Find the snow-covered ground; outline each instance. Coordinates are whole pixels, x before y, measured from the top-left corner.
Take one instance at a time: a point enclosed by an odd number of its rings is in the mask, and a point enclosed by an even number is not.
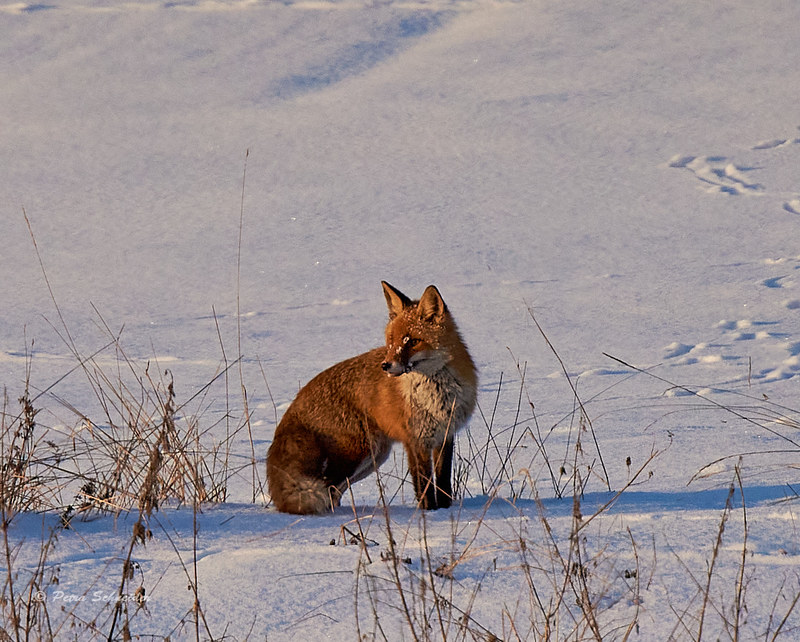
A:
[[[8,397],[4,426],[11,425],[28,374],[36,401],[39,444],[105,428],[98,377],[113,390],[150,375],[161,393],[172,379],[182,424],[197,425],[207,443],[222,441],[243,417],[241,383],[246,387],[251,424],[226,442],[235,469],[223,504],[162,506],[150,519],[151,540],[133,547],[134,577],[125,585],[146,589],[146,609],[128,606],[131,634],[195,638],[193,582],[200,602],[199,637],[238,639],[491,639],[538,639],[546,635],[544,614],[564,595],[550,638],[641,639],[796,639],[800,632],[800,542],[794,501],[797,480],[800,362],[800,4],[781,0],[684,3],[647,0],[357,2],[225,0],[18,3],[0,3],[0,302],[0,381]],[[301,384],[326,366],[380,344],[386,315],[381,278],[413,296],[435,282],[453,312],[480,370],[479,411],[460,438],[463,504],[422,517],[412,505],[400,449],[382,471],[389,501],[388,524],[374,476],[354,486],[354,503],[329,516],[299,518],[276,513],[260,493],[265,456],[276,422]],[[138,511],[77,519],[52,544],[40,584],[51,627],[59,638],[107,637]],[[12,586],[26,587],[59,512],[18,514],[7,529],[12,561],[0,563]],[[570,478],[586,482],[576,523]],[[369,546],[346,544],[362,528]]]

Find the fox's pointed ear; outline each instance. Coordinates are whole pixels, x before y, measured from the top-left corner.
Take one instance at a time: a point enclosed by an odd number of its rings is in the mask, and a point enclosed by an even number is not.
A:
[[[389,284],[385,281],[381,281],[389,312],[389,318],[393,319],[402,312],[404,308],[408,307],[411,303],[410,299],[401,292]]]
[[[442,321],[447,311],[447,308],[438,290],[434,285],[430,285],[426,289],[421,297],[417,308],[422,318],[426,320],[431,320]]]

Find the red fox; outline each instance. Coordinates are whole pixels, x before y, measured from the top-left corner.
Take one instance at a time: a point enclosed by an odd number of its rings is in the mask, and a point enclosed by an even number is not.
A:
[[[389,311],[385,345],[337,364],[317,375],[301,389],[279,423],[267,456],[267,472],[270,497],[279,511],[298,514],[321,514],[338,506],[347,486],[370,475],[388,458],[393,442],[403,442],[418,506],[423,509],[447,508],[452,502],[451,474],[455,433],[466,424],[476,404],[477,376],[475,365],[436,286],[429,286],[418,301],[413,301],[384,281],[382,285]]]

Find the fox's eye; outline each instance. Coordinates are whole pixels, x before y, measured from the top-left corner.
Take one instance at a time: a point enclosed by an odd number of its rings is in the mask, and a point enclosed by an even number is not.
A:
[[[419,344],[420,340],[416,338],[407,337],[407,338],[406,342],[408,346],[412,348]]]

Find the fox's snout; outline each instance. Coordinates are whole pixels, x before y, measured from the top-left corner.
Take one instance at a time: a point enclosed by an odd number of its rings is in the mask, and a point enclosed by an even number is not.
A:
[[[404,364],[396,360],[391,361],[385,361],[381,364],[381,368],[390,376],[399,376],[409,372],[413,369],[411,363]]]
[[[388,340],[386,356],[380,367],[391,376],[398,376],[410,372],[414,369],[416,363],[422,356],[421,349],[424,345],[422,341],[418,339],[412,338],[407,334],[403,334],[402,338],[398,341]]]

